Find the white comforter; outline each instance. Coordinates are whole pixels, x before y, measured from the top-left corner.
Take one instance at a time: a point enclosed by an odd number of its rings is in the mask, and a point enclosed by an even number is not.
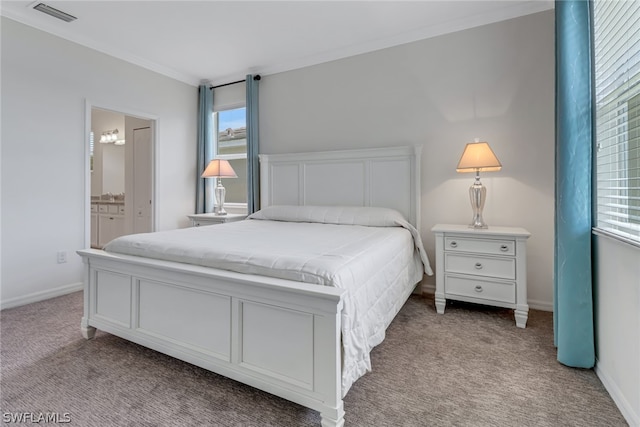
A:
[[[355,380],[371,369],[370,350],[384,339],[385,330],[409,296],[415,284],[421,280],[424,272],[433,274],[416,230],[397,211],[375,208],[349,208],[271,207],[258,212],[245,221],[211,226],[125,236],[116,239],[106,245],[105,251],[193,264],[246,273],[349,289],[345,297],[342,319],[343,361],[342,392],[344,396]]]

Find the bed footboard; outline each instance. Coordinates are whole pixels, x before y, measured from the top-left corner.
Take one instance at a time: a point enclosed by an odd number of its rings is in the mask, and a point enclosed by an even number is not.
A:
[[[341,426],[345,423],[341,391],[340,313],[342,308],[344,290],[266,277],[242,274],[190,265],[107,253],[99,250],[83,250],[78,252],[85,262],[84,311],[81,326],[82,335],[88,339],[93,337],[97,328],[297,403],[320,412],[323,426]]]

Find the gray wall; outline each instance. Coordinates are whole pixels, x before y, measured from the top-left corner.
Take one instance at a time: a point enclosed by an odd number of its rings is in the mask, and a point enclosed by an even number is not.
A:
[[[528,246],[529,303],[533,307],[551,310],[553,298],[554,168],[554,11],[547,11],[531,15],[293,71],[265,76],[260,84],[260,133],[261,153],[278,153],[403,145],[422,145],[422,236],[432,260],[434,256],[434,238],[429,229],[437,223],[467,223],[472,219],[467,188],[473,183],[473,174],[457,174],[455,168],[465,145],[478,137],[489,142],[503,165],[503,171],[483,174],[482,180],[489,191],[484,213],[485,220],[491,225],[524,227],[532,233]]]
[[[87,203],[88,189],[85,128],[87,102],[118,111],[137,112],[157,118],[157,192],[158,230],[189,225],[186,215],[194,211],[195,161],[197,111],[197,88],[32,28],[3,17],[1,24],[2,145],[1,158],[1,300],[4,307],[46,298],[78,288],[82,280],[82,262],[74,252],[88,244]],[[56,256],[57,251],[67,251],[68,263],[57,264]]]

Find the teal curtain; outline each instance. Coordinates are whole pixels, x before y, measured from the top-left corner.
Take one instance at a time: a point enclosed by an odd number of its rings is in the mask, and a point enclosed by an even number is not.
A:
[[[214,193],[213,188],[215,179],[201,179],[201,174],[214,155],[213,138],[213,92],[208,85],[199,85],[199,98],[198,121],[197,146],[196,185],[196,208],[195,213],[208,213],[213,211],[214,203]]]
[[[574,367],[589,368],[594,366],[595,358],[592,286],[591,247],[592,209],[592,121],[591,9],[589,0],[559,0],[555,2],[556,36],[556,168],[555,251],[554,286],[554,338],[557,349],[557,358],[563,364]]]
[[[258,155],[259,151],[258,93],[260,76],[246,75],[246,104],[247,146],[247,193],[248,191],[247,203],[248,213],[250,214],[260,209],[259,165],[259,159]]]

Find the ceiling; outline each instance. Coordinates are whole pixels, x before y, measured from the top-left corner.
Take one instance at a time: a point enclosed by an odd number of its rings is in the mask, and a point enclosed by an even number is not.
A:
[[[206,81],[216,85],[242,79],[249,73],[266,75],[325,62],[553,8],[553,0],[508,0],[486,1],[481,0],[365,1],[142,1],[43,1],[48,5],[78,18],[68,23],[32,9],[40,2],[3,0],[0,4],[1,15],[193,85]]]

